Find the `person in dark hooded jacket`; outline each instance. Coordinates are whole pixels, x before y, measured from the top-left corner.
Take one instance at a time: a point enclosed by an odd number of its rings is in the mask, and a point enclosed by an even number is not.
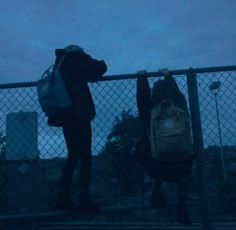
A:
[[[151,153],[150,136],[150,123],[151,111],[154,106],[163,103],[167,98],[173,102],[178,107],[185,111],[188,117],[189,117],[186,100],[184,96],[181,92],[174,78],[170,75],[169,71],[163,70],[164,79],[156,81],[151,91],[147,78],[141,74],[137,81],[137,105],[140,119],[143,125],[143,132],[142,136],[136,145],[136,157],[145,170],[154,180],[152,193],[150,199],[151,205],[157,208],[166,207],[166,200],[162,192],[161,187],[162,182],[172,182],[177,183],[178,194],[177,213],[177,221],[185,225],[191,224],[187,207],[187,201],[188,185],[191,174],[192,166],[192,157],[189,158],[180,162],[163,162],[153,158]]]
[[[59,117],[49,118],[48,124],[59,123],[62,128],[68,152],[68,156],[65,163],[60,182],[60,186],[57,205],[57,209],[70,209],[79,208],[72,202],[71,195],[71,187],[73,174],[79,161],[80,163],[80,192],[79,198],[80,202],[79,209],[83,211],[98,211],[99,209],[98,205],[93,202],[90,192],[91,172],[92,159],[91,146],[92,132],[90,123],[94,118],[96,114],[94,102],[87,82],[97,82],[107,70],[107,66],[103,60],[100,61],[92,58],[90,55],[86,54],[81,47],[74,45],[70,45],[62,49],[56,49],[55,54],[56,54],[55,67],[60,63],[61,58],[64,58],[60,68],[64,82],[72,103],[72,106],[64,110]]]

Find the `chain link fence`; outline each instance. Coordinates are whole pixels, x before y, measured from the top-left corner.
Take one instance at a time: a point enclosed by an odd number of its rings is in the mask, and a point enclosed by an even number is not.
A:
[[[37,100],[36,83],[18,84],[0,85],[0,202],[0,213],[5,213],[8,209],[6,200],[11,203],[8,199],[13,199],[15,191],[10,191],[17,186],[11,181],[28,177],[25,183],[32,182],[28,187],[29,191],[27,197],[31,197],[31,208],[43,208],[54,204],[58,187],[58,183],[64,160],[67,154],[61,128],[48,127],[46,117],[42,112]],[[236,67],[218,67],[220,68],[193,69],[197,74],[197,78],[204,145],[204,151],[208,158],[207,165],[209,177],[209,188],[212,200],[212,205],[215,215],[228,214],[236,214],[235,196],[236,186],[235,182],[236,172],[236,122],[235,118],[236,110],[235,96],[236,84]],[[106,194],[108,190],[114,192],[110,195],[111,200],[121,197],[119,181],[115,178],[110,178],[109,184],[105,179],[112,166],[106,165],[106,160],[99,157],[105,150],[106,145],[109,141],[108,137],[117,122],[125,118],[124,110],[129,118],[137,117],[136,96],[136,74],[113,76],[107,77],[97,83],[89,84],[95,102],[97,115],[92,123],[93,131],[93,138],[92,151],[94,155],[94,163],[93,167],[94,177],[93,186],[97,193]],[[189,102],[189,95],[186,75],[189,70],[178,70],[172,72],[181,90]],[[27,117],[18,119],[18,126],[14,121],[24,111],[37,116],[31,121],[37,124],[30,135],[26,135],[27,125],[22,125]],[[150,85],[159,77],[158,73],[147,73]],[[24,151],[36,143],[33,151],[35,156],[32,160]],[[209,88],[210,84],[216,81],[221,82],[220,88],[213,92]],[[142,189],[139,185],[139,193],[144,194],[148,189],[147,182],[145,178]],[[198,185],[195,179],[195,185],[193,189],[193,197],[198,200],[197,190]],[[40,204],[35,204],[33,200],[36,196],[40,196]],[[11,147],[12,151],[7,151],[6,143]],[[222,172],[226,174],[226,179],[222,180]],[[21,152],[18,151],[21,147],[25,142],[25,146]],[[22,154],[22,158],[16,158],[17,154]],[[75,178],[74,187],[79,186]],[[127,165],[129,160],[122,163]],[[12,135],[8,139],[6,134]],[[221,167],[224,160],[224,168]],[[34,179],[38,177],[38,182]]]
[[[235,181],[236,177],[236,112],[236,71],[219,71],[212,73],[202,73],[197,75],[201,118],[205,151],[208,157],[209,190],[212,200],[212,210],[215,215],[236,215],[236,185]]]

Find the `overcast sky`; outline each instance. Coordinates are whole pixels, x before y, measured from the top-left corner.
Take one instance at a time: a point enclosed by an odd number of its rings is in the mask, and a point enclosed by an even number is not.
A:
[[[37,81],[46,68],[54,62],[54,48],[62,48],[69,44],[76,44],[81,46],[90,54],[96,58],[105,60],[108,66],[108,72],[104,75],[112,75],[126,73],[134,73],[140,70],[155,71],[161,68],[179,69],[193,67],[205,67],[227,65],[236,65],[235,55],[236,51],[236,0],[56,0],[10,0],[1,2],[0,15],[0,83]],[[206,75],[212,78],[207,79],[204,74],[197,79],[202,82],[199,89],[200,97],[200,106],[203,123],[204,144],[218,144],[217,128],[214,101],[208,90],[208,83],[214,80],[222,80],[226,76],[219,99],[220,115],[225,114],[221,117],[223,144],[235,145],[234,99],[233,94],[235,86],[235,80],[227,74],[223,75],[219,74]],[[93,153],[98,153],[104,144],[112,126],[115,116],[119,115],[123,109],[130,109],[136,112],[135,95],[135,80],[126,81],[115,82],[102,82],[95,84],[94,96],[97,109],[97,116],[93,123]],[[38,110],[40,116],[39,129],[39,148],[43,156],[47,152],[60,156],[58,145],[64,143],[60,130],[46,128],[46,123],[36,102],[36,93],[30,89],[14,89],[10,90],[1,90],[0,95],[1,110],[0,115],[0,131],[5,129],[5,115],[10,112]],[[181,89],[187,95],[186,83],[182,77],[178,77],[182,80]],[[106,86],[108,90],[104,90]]]
[[[32,81],[38,80],[43,70],[54,61],[54,49],[63,47],[69,44],[76,44],[81,46],[95,58],[104,59],[108,65],[107,75],[126,73],[134,73],[142,68],[152,72],[166,66],[172,69],[226,65],[236,65],[235,57],[236,49],[236,0],[230,0],[50,0],[46,1],[40,0],[9,0],[1,2],[0,17],[0,44],[1,48],[0,63],[0,83]]]

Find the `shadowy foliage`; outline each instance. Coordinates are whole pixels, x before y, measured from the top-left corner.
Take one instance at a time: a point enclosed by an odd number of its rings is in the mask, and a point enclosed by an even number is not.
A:
[[[107,138],[107,142],[106,143],[100,154],[107,160],[108,167],[112,169],[111,172],[111,176],[117,179],[119,184],[120,194],[123,195],[129,195],[134,194],[141,190],[142,190],[142,186],[144,177],[144,173],[140,167],[137,163],[134,154],[134,146],[137,140],[140,136],[141,130],[141,126],[138,118],[132,115],[130,111],[123,111],[120,117],[116,117],[113,127],[110,133]]]

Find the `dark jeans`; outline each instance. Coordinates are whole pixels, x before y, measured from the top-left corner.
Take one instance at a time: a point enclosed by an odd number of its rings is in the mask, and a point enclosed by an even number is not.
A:
[[[79,161],[80,161],[80,189],[89,193],[90,184],[91,180],[91,163],[92,158],[91,149],[91,141],[92,135],[91,130],[91,126],[90,122],[80,122],[71,120],[67,120],[69,121],[64,122],[63,128],[63,132],[68,152],[68,157],[65,163],[62,175],[59,196],[63,199],[70,199],[70,186],[71,188],[73,174]]]

